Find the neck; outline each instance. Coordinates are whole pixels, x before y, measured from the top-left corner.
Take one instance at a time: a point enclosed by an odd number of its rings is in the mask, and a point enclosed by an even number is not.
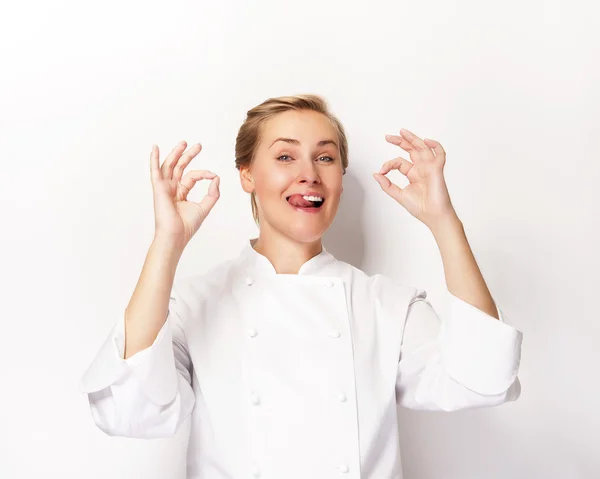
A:
[[[305,243],[298,242],[277,233],[270,234],[266,234],[261,231],[259,237],[251,242],[254,249],[260,254],[266,257],[272,264],[277,274],[298,274],[301,266],[313,257],[319,254],[322,250],[322,246],[321,239]]]

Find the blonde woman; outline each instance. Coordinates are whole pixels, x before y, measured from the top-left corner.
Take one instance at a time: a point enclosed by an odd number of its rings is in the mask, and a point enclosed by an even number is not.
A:
[[[249,193],[259,233],[238,255],[205,273],[173,281],[182,252],[219,199],[219,176],[206,170],[184,171],[202,147],[179,143],[160,166],[158,147],[153,146],[150,158],[155,217],[155,235],[130,303],[80,382],[87,395],[96,425],[110,435],[144,438],[171,437],[191,415],[187,460],[188,479],[322,479],[328,478],[381,479],[402,478],[397,423],[397,405],[413,409],[450,411],[499,405],[520,397],[518,378],[522,333],[508,323],[488,291],[451,201],[443,175],[446,154],[438,141],[423,139],[404,129],[386,140],[410,154],[386,162],[374,177],[383,190],[431,230],[441,251],[451,313],[441,322],[422,289],[403,285],[388,276],[370,275],[336,258],[322,246],[322,236],[334,220],[343,190],[343,176],[348,166],[348,146],[343,127],[319,96],[303,95],[270,99],[250,110],[236,140],[236,161],[242,188]],[[185,199],[197,181],[211,180],[207,195],[198,204]],[[401,190],[385,176],[395,168],[408,178],[410,184]]]

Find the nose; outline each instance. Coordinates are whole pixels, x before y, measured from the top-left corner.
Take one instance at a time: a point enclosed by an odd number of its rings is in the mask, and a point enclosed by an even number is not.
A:
[[[297,182],[302,183],[315,184],[320,183],[320,178],[316,166],[314,162],[310,160],[306,162],[302,162],[301,168],[298,173]]]

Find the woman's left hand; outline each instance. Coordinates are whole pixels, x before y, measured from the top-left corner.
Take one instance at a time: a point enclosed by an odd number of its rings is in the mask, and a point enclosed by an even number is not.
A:
[[[439,222],[456,216],[449,194],[443,174],[443,170],[446,160],[446,154],[442,146],[439,142],[429,139],[422,139],[405,129],[400,129],[400,135],[386,135],[386,140],[408,152],[412,161],[399,157],[385,162],[379,172],[372,175],[385,192],[403,206],[408,212],[426,225],[431,229]],[[408,178],[410,184],[402,188],[391,182],[385,175],[395,168]]]

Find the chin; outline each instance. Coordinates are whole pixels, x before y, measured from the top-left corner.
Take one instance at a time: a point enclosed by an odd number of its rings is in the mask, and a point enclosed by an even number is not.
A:
[[[287,204],[285,209],[268,211],[263,217],[265,221],[261,220],[261,224],[268,224],[268,229],[272,229],[289,238],[298,243],[313,243],[320,240],[331,225],[335,216],[335,212],[328,209],[315,214],[295,211],[289,211]]]
[[[295,221],[285,224],[281,224],[279,230],[288,237],[299,243],[312,243],[320,240],[331,224],[321,219],[313,218],[315,219],[309,219],[302,221]]]
[[[295,241],[299,243],[313,243],[320,240],[326,230],[320,229],[312,229],[314,230],[306,229],[295,229],[295,228],[287,232],[287,236],[291,238]]]

